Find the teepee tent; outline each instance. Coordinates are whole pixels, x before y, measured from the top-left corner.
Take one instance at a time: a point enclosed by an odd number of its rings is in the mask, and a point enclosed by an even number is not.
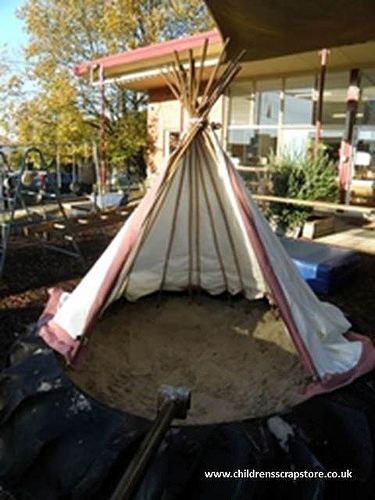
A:
[[[208,119],[209,111],[240,69],[239,58],[224,65],[225,47],[201,94],[204,61],[208,46],[205,42],[200,65],[196,64],[190,51],[188,68],[183,66],[177,53],[175,63],[165,74],[166,82],[174,95],[183,103],[190,116],[190,127],[157,180],[100,258],[71,294],[54,289],[39,323],[39,333],[49,345],[65,356],[68,361],[74,363],[96,320],[110,304],[122,296],[131,301],[159,290],[178,291],[201,289],[213,295],[228,291],[231,295],[240,293],[250,300],[266,297],[277,306],[298,354],[307,372],[314,378],[314,382],[307,390],[308,394],[330,390],[348,383],[356,377],[375,367],[375,350],[369,340],[350,331],[351,326],[340,310],[332,305],[320,302],[301,277],[256,205],[231,161],[222,148]]]

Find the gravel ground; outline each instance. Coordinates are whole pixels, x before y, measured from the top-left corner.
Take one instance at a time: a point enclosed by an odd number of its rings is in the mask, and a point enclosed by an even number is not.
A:
[[[88,231],[78,237],[81,250],[88,263],[84,267],[80,262],[69,257],[49,251],[44,251],[38,246],[17,242],[12,246],[7,260],[4,278],[0,282],[0,365],[3,363],[8,349],[17,334],[24,332],[29,324],[37,319],[47,299],[47,289],[52,286],[62,286],[67,289],[72,289],[84,273],[95,261],[117,230],[113,227],[103,232]],[[375,340],[375,310],[374,306],[375,288],[375,256],[361,254],[362,262],[359,270],[346,287],[340,290],[331,296],[322,298],[339,306],[350,319],[357,331],[367,334]]]

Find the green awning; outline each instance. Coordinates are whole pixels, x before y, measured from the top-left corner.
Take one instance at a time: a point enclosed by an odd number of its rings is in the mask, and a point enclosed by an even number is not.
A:
[[[222,2],[215,0],[205,0],[224,38],[230,37],[231,42],[229,55],[237,53],[242,49],[246,49],[244,60],[255,60],[324,48],[347,45],[375,40],[375,0],[227,0]]]

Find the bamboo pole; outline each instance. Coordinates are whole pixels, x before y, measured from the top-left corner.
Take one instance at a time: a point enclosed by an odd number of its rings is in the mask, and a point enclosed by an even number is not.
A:
[[[159,288],[162,291],[165,285],[166,277],[173,243],[176,229],[178,213],[180,204],[180,198],[187,168],[186,163],[186,158],[182,166],[181,176],[179,181],[178,192],[176,199],[175,205],[172,218],[172,223],[169,237],[168,241],[167,250],[164,262],[163,268],[162,277]]]
[[[168,88],[169,88],[176,99],[176,100],[181,101],[181,94],[179,94],[177,89],[175,85],[170,79],[167,75],[167,73],[162,72],[161,74]]]
[[[196,88],[194,96],[194,102],[197,102],[198,97],[200,92],[200,88],[203,75],[203,72],[207,54],[208,44],[208,39],[205,39],[204,43],[201,57],[200,66],[197,78]]]
[[[227,277],[223,259],[219,244],[219,240],[218,233],[215,222],[213,214],[213,210],[209,200],[208,191],[204,177],[201,159],[198,153],[197,156],[197,169],[200,180],[200,183],[202,187],[203,195],[210,221],[210,226],[212,230],[213,240],[215,251],[217,256],[225,287],[226,290],[228,290],[228,277]]]
[[[221,198],[218,187],[213,174],[210,167],[209,168],[210,159],[207,155],[204,146],[201,142],[197,142],[197,146],[200,151],[202,156],[205,160],[206,165],[206,169],[221,213],[222,219],[223,219],[229,242],[240,284],[240,291],[244,291],[245,289],[238,256],[237,256],[235,243],[231,228],[225,209],[223,201]],[[211,154],[211,160],[217,161],[216,155],[208,148]],[[208,142],[208,138],[203,135],[202,141]]]
[[[198,176],[198,167],[199,169],[197,158],[197,151],[194,143],[192,146],[192,154],[195,159],[194,166],[194,173],[196,205],[195,221],[196,233],[196,241],[195,239],[196,247],[196,258],[197,280],[197,285],[200,289],[201,285],[201,278],[200,255],[200,194]]]
[[[206,100],[208,95],[209,95],[212,84],[214,83],[221,65],[222,65],[225,53],[226,47],[228,46],[229,42],[229,38],[227,38],[224,43],[222,51],[220,54],[216,64],[209,78],[207,83],[203,94],[202,101],[203,102]]]
[[[194,260],[193,249],[193,233],[194,199],[195,199],[193,189],[193,165],[192,150],[191,147],[187,154],[188,181],[189,193],[189,198],[188,221],[188,239],[189,259],[188,282],[189,293],[192,293],[193,277]]]
[[[195,111],[196,107],[196,103],[194,102],[195,88],[196,83],[195,70],[195,63],[193,57],[193,53],[191,49],[189,51],[189,76],[188,80],[189,84],[188,91],[188,95],[190,103],[190,112],[192,115]]]

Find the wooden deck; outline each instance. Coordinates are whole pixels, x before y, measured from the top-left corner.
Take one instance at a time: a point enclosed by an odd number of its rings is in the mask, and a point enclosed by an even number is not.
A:
[[[369,254],[375,255],[375,223],[354,224],[339,218],[336,221],[336,232],[332,234],[314,240],[322,243],[334,245]]]

